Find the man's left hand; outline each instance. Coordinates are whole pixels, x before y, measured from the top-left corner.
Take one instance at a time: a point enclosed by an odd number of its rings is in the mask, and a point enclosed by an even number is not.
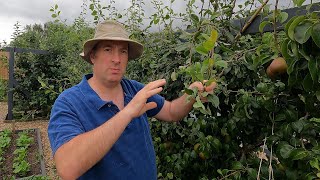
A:
[[[213,94],[214,89],[216,88],[217,84],[216,82],[212,82],[209,86],[206,86],[202,83],[198,81],[197,81],[193,83],[189,86],[189,89],[196,89],[194,88],[198,89],[199,94],[200,93],[202,103],[203,102],[207,102],[207,98],[206,97],[202,97],[201,94],[204,92],[206,92],[210,94]],[[203,82],[205,83],[208,81],[206,80]]]

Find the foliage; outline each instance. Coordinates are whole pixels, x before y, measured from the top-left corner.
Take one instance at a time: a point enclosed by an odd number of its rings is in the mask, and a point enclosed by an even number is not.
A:
[[[17,149],[13,152],[14,156],[13,164],[12,166],[14,175],[15,174],[24,177],[30,170],[31,165],[30,164],[27,160],[28,151],[28,147],[32,144],[34,140],[33,137],[29,137],[29,135],[27,131],[23,131],[18,134],[19,137],[16,139],[16,143]]]
[[[235,40],[235,36],[239,30],[233,27],[230,20],[236,17],[246,17],[252,15],[252,1],[247,1],[237,7],[244,11],[235,12],[236,0],[222,1],[204,1],[186,0],[186,13],[178,13],[173,10],[174,0],[167,3],[150,1],[156,12],[146,19],[143,10],[144,1],[132,1],[132,6],[121,14],[113,9],[115,1],[104,7],[100,1],[90,1],[88,5],[95,23],[105,19],[116,19],[127,23],[133,37],[146,45],[142,58],[129,62],[126,76],[146,83],[161,78],[168,79],[162,95],[171,101],[185,92],[197,100],[193,111],[185,118],[177,123],[164,123],[151,118],[150,123],[157,157],[158,179],[273,179],[316,179],[319,175],[320,145],[319,147],[320,117],[318,111],[320,98],[319,79],[319,12],[309,12],[305,15],[294,17],[287,22],[287,14],[279,10],[270,11],[270,4],[264,8],[264,18],[260,25],[261,34],[245,35]],[[21,55],[17,61],[17,78],[23,87],[28,87],[34,99],[19,102],[20,109],[43,111],[43,115],[47,115],[54,100],[60,92],[78,82],[82,74],[89,69],[78,57],[83,40],[87,39],[92,31],[81,17],[71,26],[65,25],[59,18],[60,12],[57,5],[50,10],[55,15],[56,23],[49,23],[39,30],[32,28],[16,37],[12,45],[50,50],[50,56]],[[265,71],[272,60],[283,55],[289,67],[287,73],[270,80]],[[218,86],[213,95],[202,93],[188,89],[189,84],[196,80],[204,83],[217,82]],[[262,32],[267,23],[275,28],[279,25],[286,27],[284,31]],[[175,21],[183,21],[184,28],[174,27]],[[200,101],[200,96],[207,96],[209,101],[204,103]],[[147,28],[141,30],[144,20],[149,20]],[[293,1],[299,6],[305,1]],[[151,27],[160,31],[151,31]],[[123,18],[130,16],[129,20]]]
[[[39,25],[27,26],[25,32],[18,36],[11,42],[11,46],[23,48],[47,50],[49,51],[49,55],[38,55],[27,53],[16,54],[15,78],[19,84],[15,89],[14,99],[15,103],[15,115],[24,115],[24,118],[32,118],[42,116],[47,117],[52,105],[58,94],[76,82],[82,77],[82,73],[89,70],[89,65],[82,61],[79,55],[83,40],[88,38],[92,31],[92,29],[87,27],[84,22],[78,21],[70,27],[60,23],[47,23],[43,26]]]

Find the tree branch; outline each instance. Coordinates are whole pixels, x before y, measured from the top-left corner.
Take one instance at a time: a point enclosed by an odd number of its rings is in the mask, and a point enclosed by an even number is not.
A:
[[[242,33],[250,26],[253,21],[259,14],[263,8],[268,2],[270,0],[265,0],[265,2],[258,8],[250,19],[246,23],[239,33],[236,35],[235,40],[236,41],[240,38]]]

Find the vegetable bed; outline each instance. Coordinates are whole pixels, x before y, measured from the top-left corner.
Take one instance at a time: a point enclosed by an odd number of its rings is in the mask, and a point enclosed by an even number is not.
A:
[[[19,179],[17,178],[29,179],[25,177],[28,177],[34,179],[45,179],[45,170],[43,158],[42,147],[40,137],[40,133],[39,129],[13,130],[6,129],[0,132],[0,180],[7,179]]]

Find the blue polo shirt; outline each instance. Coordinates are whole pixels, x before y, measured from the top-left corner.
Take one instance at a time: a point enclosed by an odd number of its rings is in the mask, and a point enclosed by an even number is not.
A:
[[[148,99],[148,103],[152,101],[157,103],[157,107],[148,111],[141,116],[132,120],[108,153],[94,166],[82,176],[78,179],[110,179],[114,180],[121,179],[131,179],[148,180],[157,179],[157,175],[155,153],[149,126],[147,116],[151,117],[157,114],[163,106],[164,102],[164,98],[159,95],[154,95]],[[87,80],[92,77],[92,73],[84,76],[80,83],[65,91],[59,95],[54,104],[51,113],[48,129],[48,134],[52,150],[54,154],[59,147],[76,136],[94,129],[103,124],[119,112],[118,107],[111,101],[103,101],[89,85]],[[121,84],[124,91],[124,104],[127,105],[132,99],[138,91],[144,87],[144,85],[134,80],[122,79]]]

